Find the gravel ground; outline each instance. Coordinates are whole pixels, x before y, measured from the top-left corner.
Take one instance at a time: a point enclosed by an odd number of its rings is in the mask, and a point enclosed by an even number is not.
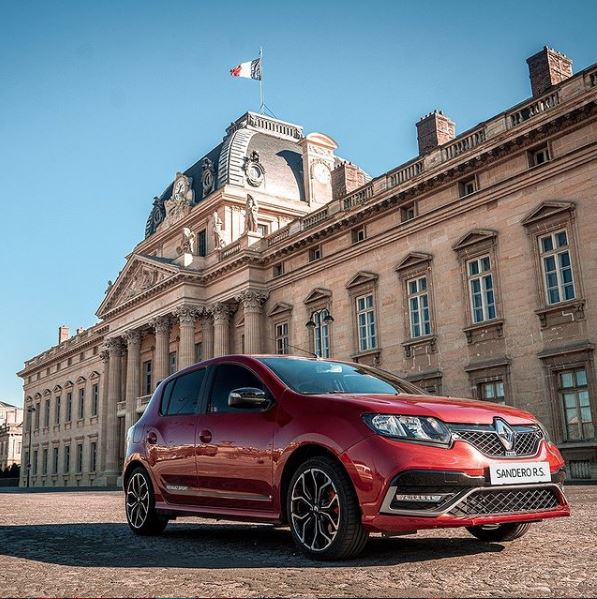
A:
[[[139,538],[130,533],[124,521],[120,492],[0,493],[0,596],[77,597],[293,596],[362,597],[494,597],[594,597],[597,593],[597,486],[576,486],[566,488],[574,511],[570,519],[556,519],[535,525],[524,538],[505,544],[482,544],[462,530],[426,531],[406,537],[386,539],[373,535],[364,553],[355,561],[336,563],[314,563],[296,553],[288,530],[264,525],[252,525],[185,518],[170,524],[161,538]]]

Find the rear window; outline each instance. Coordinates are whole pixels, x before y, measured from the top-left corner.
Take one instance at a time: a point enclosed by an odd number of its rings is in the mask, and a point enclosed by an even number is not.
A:
[[[167,383],[162,396],[161,411],[162,415],[175,415],[192,414],[196,412],[200,396],[201,388],[205,377],[206,369],[204,368],[180,376]]]
[[[316,359],[292,358],[261,358],[260,361],[270,368],[285,384],[295,391],[305,394],[331,394],[338,393],[361,394],[383,394],[394,395],[402,393],[425,394],[421,390],[389,373],[368,367],[354,364]]]

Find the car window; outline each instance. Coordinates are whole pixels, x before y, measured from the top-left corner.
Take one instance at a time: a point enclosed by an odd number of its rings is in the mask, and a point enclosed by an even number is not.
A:
[[[180,376],[169,382],[164,389],[161,408],[162,415],[172,415],[191,414],[195,413],[198,403],[201,389],[205,375],[207,369],[203,368]]]
[[[241,366],[233,364],[225,364],[216,367],[211,390],[208,411],[213,412],[227,412],[244,411],[257,408],[253,407],[237,407],[228,405],[228,398],[229,394],[232,390],[244,387],[252,387],[260,389],[267,392],[267,389],[258,377],[249,370]]]

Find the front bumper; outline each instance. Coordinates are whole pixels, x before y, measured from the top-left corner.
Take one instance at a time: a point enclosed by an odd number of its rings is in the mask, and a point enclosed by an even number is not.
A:
[[[362,522],[370,531],[389,532],[403,532],[429,528],[471,526],[511,522],[539,521],[548,518],[570,515],[570,508],[561,488],[565,477],[563,460],[555,447],[543,441],[533,460],[550,462],[551,482],[520,485],[490,485],[489,467],[492,463],[503,462],[503,458],[495,460],[483,455],[468,443],[458,441],[449,449],[417,445],[383,439],[378,436],[366,439],[349,450],[349,457],[354,467],[352,474],[362,510]],[[372,467],[364,469],[364,461],[374,455]],[[427,500],[420,501],[423,495]]]

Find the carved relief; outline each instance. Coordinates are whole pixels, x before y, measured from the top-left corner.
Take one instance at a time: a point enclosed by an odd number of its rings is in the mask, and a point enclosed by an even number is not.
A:
[[[179,320],[180,326],[194,326],[195,320],[201,315],[201,311],[198,307],[192,306],[182,305],[175,309],[174,313]]]
[[[245,157],[244,169],[247,177],[247,181],[251,186],[257,187],[263,183],[265,171],[260,161],[259,153],[255,150],[247,157]]]
[[[206,157],[202,163],[202,185],[203,197],[205,197],[215,189],[215,171],[213,163],[210,159]]]
[[[254,290],[246,290],[237,296],[237,300],[243,304],[245,310],[250,311],[260,311],[262,304],[266,301],[268,297],[268,293],[264,291]]]
[[[172,192],[172,197],[164,202],[165,213],[165,217],[163,221],[163,226],[170,226],[184,217],[190,212],[194,199],[194,193],[191,187],[192,179],[181,172],[177,172]]]

